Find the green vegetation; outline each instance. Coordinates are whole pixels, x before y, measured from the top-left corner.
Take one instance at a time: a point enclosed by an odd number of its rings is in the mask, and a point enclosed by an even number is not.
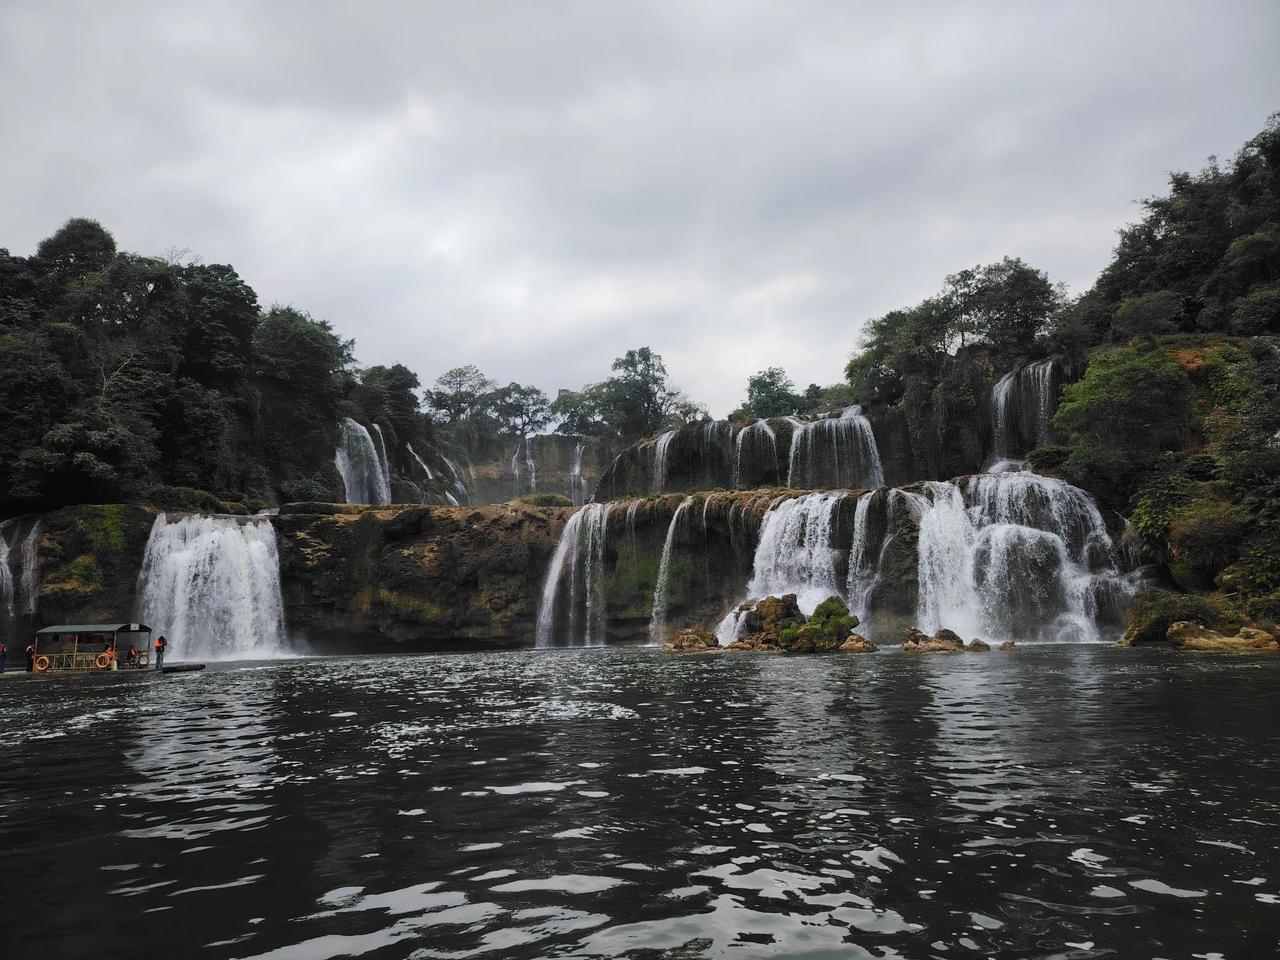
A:
[[[944,466],[963,461],[954,456],[965,421],[980,420],[975,381],[989,385],[1002,372],[1037,358],[1056,356],[1069,379],[1053,422],[1055,441],[1028,454],[1035,467],[1056,473],[1091,492],[1104,510],[1131,517],[1145,559],[1157,565],[1171,588],[1212,592],[1218,605],[1158,590],[1133,609],[1140,630],[1161,634],[1173,618],[1225,623],[1223,608],[1233,605],[1251,616],[1275,619],[1280,606],[1280,432],[1280,113],[1224,167],[1213,162],[1198,174],[1174,173],[1167,195],[1145,200],[1142,220],[1122,230],[1114,256],[1092,289],[1071,301],[1041,273],[1015,259],[950,275],[936,297],[869,321],[863,344],[848,363],[848,381],[860,402],[899,405],[916,445],[938,437]]]
[[[554,406],[540,389],[512,382],[500,388],[473,365],[442,373],[423,397],[418,376],[403,365],[356,367],[353,341],[341,339],[327,322],[284,304],[261,309],[256,295],[232,267],[154,258],[119,251],[112,236],[93,220],[72,219],[24,259],[0,248],[0,448],[0,515],[55,508],[70,503],[147,502],[170,509],[244,511],[240,504],[341,499],[342,487],[332,461],[340,418],[345,416],[382,429],[393,472],[410,474],[405,442],[423,450],[433,445],[472,461],[506,458],[515,442],[560,420],[558,430],[633,442],[670,425],[702,419],[707,412],[668,385],[662,358],[647,347],[629,351],[613,363],[614,376],[576,392],[562,391]]]

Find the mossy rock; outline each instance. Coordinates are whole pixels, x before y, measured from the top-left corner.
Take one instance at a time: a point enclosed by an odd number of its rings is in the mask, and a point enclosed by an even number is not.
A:
[[[1157,589],[1150,589],[1141,594],[1131,606],[1126,616],[1126,628],[1121,644],[1128,645],[1166,642],[1168,628],[1175,622],[1184,621],[1195,622],[1212,629],[1226,628],[1232,630],[1238,629],[1242,622],[1239,614],[1221,601],[1214,602],[1200,594],[1175,592]]]

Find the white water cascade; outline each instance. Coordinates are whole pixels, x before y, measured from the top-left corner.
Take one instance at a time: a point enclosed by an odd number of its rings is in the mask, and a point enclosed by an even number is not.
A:
[[[976,476],[963,484],[933,483],[926,485],[928,505],[921,516],[918,555],[919,603],[917,617],[919,628],[931,633],[944,626],[966,637],[979,636],[991,640],[1094,642],[1100,640],[1099,617],[1115,620],[1115,606],[1133,594],[1137,583],[1117,569],[1112,543],[1097,507],[1086,493],[1064,482],[1026,471]]]
[[[38,544],[42,531],[40,521],[35,521],[18,548],[18,562],[21,573],[18,586],[17,611],[21,616],[30,617],[36,613],[39,593],[39,565]]]
[[[665,539],[660,561],[652,607],[649,631],[653,642],[661,642],[665,631],[667,614],[671,558],[675,538],[681,519],[693,502],[694,497],[690,496],[684,499],[673,513]]]
[[[652,478],[652,489],[655,494],[664,492],[666,484],[668,465],[668,449],[677,432],[672,430],[661,435],[656,442],[654,449],[654,458]]]
[[[152,526],[138,580],[138,619],[169,639],[174,659],[230,660],[268,658],[288,654],[275,532],[271,521],[218,516],[184,516],[171,519],[162,512]]]
[[[1002,376],[992,388],[992,451],[990,460],[1005,470],[1008,464],[1018,462],[1011,459],[1049,441],[1052,435],[1051,420],[1054,412],[1055,396],[1053,385],[1055,368],[1053,359],[1045,359],[1016,369]],[[993,467],[991,472],[1004,472]]]
[[[575,448],[573,465],[570,477],[570,489],[572,502],[576,507],[584,504],[588,495],[587,481],[582,477],[583,460],[586,447],[585,443],[578,443]]]
[[[776,434],[766,419],[761,419],[740,430],[735,439],[735,443],[732,482],[733,487],[740,489],[743,485],[743,470],[744,456],[759,460],[767,456],[768,461],[772,461],[776,473],[778,466],[778,455]]]
[[[382,475],[388,478],[388,483],[390,476],[390,468],[384,436],[380,425],[375,423],[371,425],[373,430],[372,439],[374,440]]]
[[[458,505],[470,505],[470,495],[465,483],[461,470],[453,461],[446,457],[441,458],[450,472],[452,481],[452,498]]]
[[[525,494],[535,494],[537,490],[537,483],[536,464],[534,460],[532,438],[526,436],[517,444],[511,460],[511,466],[514,479],[514,496],[519,497]]]
[[[557,544],[546,577],[536,619],[535,645],[538,649],[560,645],[575,646],[599,646],[606,642],[605,552],[608,516],[612,504],[588,504],[571,516]],[[557,607],[562,593],[566,563],[568,567],[567,610],[567,643],[556,644]]]
[[[834,513],[847,494],[838,492],[812,493],[796,498],[774,500],[763,519],[753,561],[753,574],[746,591],[748,600],[795,594],[800,610],[808,616],[824,600],[831,596],[845,594],[837,570],[838,549],[832,543]],[[716,635],[721,645],[726,645],[737,637],[740,617],[737,604],[718,625]]]
[[[855,405],[845,409],[840,416],[798,423],[791,442],[787,486],[796,489],[831,487],[858,488],[872,488],[884,485],[884,473],[875,437],[868,419],[863,415],[860,407]]]
[[[14,590],[14,583],[12,571],[9,562],[10,550],[7,527],[11,526],[12,521],[4,521],[0,526],[0,610],[7,620],[13,620],[15,613]]]
[[[346,502],[352,504],[386,505],[391,502],[389,477],[368,430],[351,418],[345,417],[341,420],[339,444],[335,454],[335,465],[344,483]]]

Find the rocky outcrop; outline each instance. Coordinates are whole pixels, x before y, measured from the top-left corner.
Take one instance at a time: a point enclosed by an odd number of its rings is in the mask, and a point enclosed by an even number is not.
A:
[[[877,652],[879,648],[875,644],[858,634],[852,634],[838,648],[839,652],[850,653],[872,653]]]
[[[1275,635],[1262,629],[1247,626],[1241,627],[1235,635],[1228,636],[1205,627],[1196,622],[1179,621],[1172,624],[1167,631],[1167,638],[1170,645],[1178,649],[1193,651],[1251,651],[1274,652],[1280,651],[1280,643]]]
[[[148,507],[120,504],[75,505],[39,516],[18,520],[20,535],[36,529],[35,613],[24,626],[37,627],[57,623],[91,623],[128,621],[135,615],[138,573],[156,511]]]
[[[319,646],[362,647],[388,641],[410,649],[481,644],[508,645],[532,644],[542,576],[570,510],[566,508],[535,508],[520,504],[487,507],[329,508],[316,504],[286,505],[272,521],[277,532],[286,615],[291,632],[300,633]]]
[[[718,645],[715,635],[706,630],[695,628],[689,628],[680,631],[673,637],[663,642],[663,648],[670,651],[679,652],[706,652],[718,649]]]

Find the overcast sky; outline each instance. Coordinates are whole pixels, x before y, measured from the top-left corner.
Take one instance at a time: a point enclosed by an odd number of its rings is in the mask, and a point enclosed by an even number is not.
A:
[[[70,216],[98,218],[123,248],[153,255],[186,246],[206,262],[231,262],[266,303],[291,303],[331,322],[366,364],[404,362],[428,382],[448,367],[474,362],[495,380],[575,387],[606,376],[612,357],[646,343],[665,356],[673,381],[720,416],[740,402],[749,373],[781,364],[799,384],[836,382],[863,320],[934,293],[948,271],[1018,255],[1081,292],[1109,257],[1116,228],[1139,215],[1133,200],[1161,191],[1170,169],[1198,169],[1210,153],[1228,157],[1280,107],[1280,2],[1192,3],[647,3],[140,3],[1,0],[0,22],[0,245],[25,255]]]

